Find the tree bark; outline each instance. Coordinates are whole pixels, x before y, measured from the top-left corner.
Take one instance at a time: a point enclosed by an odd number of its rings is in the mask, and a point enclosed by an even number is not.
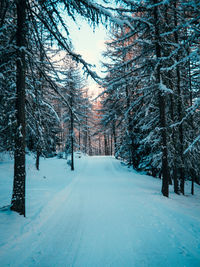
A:
[[[98,152],[100,156],[102,154],[101,149],[101,138],[99,134],[98,141]]]
[[[174,153],[173,158],[174,156],[173,165],[173,172],[172,172],[174,183],[174,192],[177,194],[179,194],[179,183],[177,173],[177,161],[176,157],[177,159],[176,142],[175,134],[175,130],[173,127],[172,132],[172,140],[175,152]],[[170,96],[171,108],[170,106],[171,118],[172,122],[175,122],[174,113],[174,100],[172,95]],[[172,78],[169,72],[170,83],[172,79]],[[174,87],[172,86],[171,86],[172,88]]]
[[[70,102],[71,109],[70,114],[71,112],[71,120],[70,130],[71,146],[71,169],[73,172],[74,168],[74,125],[73,110],[72,112],[73,106],[73,97],[71,94],[70,100],[71,104]]]
[[[190,107],[192,107],[193,103],[193,98],[192,85],[192,81],[191,66],[190,67],[191,63],[190,59],[189,58],[188,62],[188,70],[189,84],[190,96],[189,94],[190,102]],[[195,170],[192,169],[190,172],[191,174],[191,194],[194,195],[194,185],[196,174]],[[191,118],[191,125],[192,129],[195,129],[194,124],[194,120],[192,115]],[[189,47],[187,50],[188,59],[190,54],[190,52]],[[194,139],[194,135],[192,132],[192,140]]]
[[[105,132],[104,135],[104,155],[107,155],[107,140]]]
[[[81,134],[80,123],[79,125],[79,130],[78,139],[79,147],[79,151],[81,151]]]
[[[162,183],[162,195],[168,197],[169,195],[169,179],[168,160],[167,141],[166,124],[165,105],[166,105],[165,101],[165,97],[162,93],[159,87],[158,98],[159,107],[160,115],[160,123],[161,131],[162,159],[162,172],[163,176]],[[158,7],[156,6],[154,8],[154,13],[155,33],[155,44],[156,56],[158,60],[159,61],[160,61],[161,56],[160,35],[158,22],[159,24],[158,15]],[[156,71],[156,80],[157,86],[160,86],[161,78],[161,73],[160,69],[161,69],[160,63],[158,63],[158,65]],[[157,0],[153,0],[155,5],[157,4]]]
[[[25,121],[25,95],[26,97],[25,88],[25,52],[24,50],[26,46],[26,0],[18,0],[16,5],[17,7],[17,23],[16,42],[17,50],[16,73],[16,105],[15,103],[16,113],[17,129],[15,137],[14,167],[14,174],[13,191],[11,203],[11,210],[18,212],[20,214],[25,216],[25,180],[26,176],[25,169],[25,126],[26,128]]]
[[[36,169],[39,170],[40,154],[40,152],[41,151],[37,150],[36,155]]]
[[[111,132],[110,137],[110,154],[112,157],[113,151],[113,137]]]
[[[91,136],[89,135],[88,139],[89,151],[89,155],[92,156],[92,147],[91,140]]]
[[[181,122],[183,117],[182,106],[182,98],[181,87],[180,83],[181,79],[179,65],[177,65],[176,70],[176,74],[177,78],[176,82],[178,99],[178,104],[177,102],[178,108],[177,106],[178,112],[178,119],[180,124],[178,128],[179,136],[179,149],[180,161],[181,163],[179,168],[180,180],[180,191],[183,195],[184,193],[185,175],[184,171],[184,167],[183,148],[183,127],[182,122]],[[177,19],[177,14],[176,10],[177,6],[176,0],[174,2],[174,23],[176,28],[178,24]],[[177,31],[174,32],[175,43],[179,43]],[[179,53],[177,53],[176,60],[178,63],[179,61]]]
[[[127,107],[126,107],[128,110],[128,118],[127,120],[128,126],[127,128],[130,140],[129,150],[130,152],[129,164],[131,167],[131,164],[133,168],[135,168],[134,159],[134,153],[133,148],[134,150],[133,132],[132,120],[131,116],[130,105],[130,96],[129,91],[127,85],[125,89],[126,97],[126,103]]]
[[[84,153],[87,154],[87,148],[88,134],[88,120],[86,116],[85,127],[84,142]]]
[[[116,131],[115,124],[115,120],[114,120],[113,124],[112,127],[113,125],[112,130],[113,134],[114,148],[114,155],[116,158],[117,146],[117,142]]]

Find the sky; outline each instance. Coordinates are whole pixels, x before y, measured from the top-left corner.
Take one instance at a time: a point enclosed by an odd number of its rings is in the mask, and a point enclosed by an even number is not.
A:
[[[93,70],[97,72],[98,75],[102,76],[105,74],[101,73],[102,70],[101,61],[104,61],[102,54],[103,51],[105,51],[105,42],[107,38],[108,40],[107,34],[107,30],[101,25],[95,28],[95,32],[92,26],[91,26],[85,21],[80,19],[80,20],[79,24],[71,23],[70,24],[70,35],[76,53],[81,54],[84,60],[89,63],[97,66]],[[92,79],[88,77],[88,80],[89,92],[95,96],[97,96],[100,92],[98,88],[99,86]]]

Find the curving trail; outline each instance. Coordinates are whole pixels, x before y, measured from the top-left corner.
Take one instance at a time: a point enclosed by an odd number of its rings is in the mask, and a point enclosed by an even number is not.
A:
[[[27,230],[23,232],[22,236],[17,236],[15,240],[3,247],[2,261],[4,266],[22,266],[61,267],[65,266],[84,267],[102,267],[107,266],[134,267],[151,266],[149,267],[180,266],[192,267],[200,266],[200,242],[198,234],[200,229],[200,217],[190,212],[190,208],[185,206],[184,200],[180,203],[175,200],[163,198],[160,194],[160,181],[149,177],[138,174],[121,165],[120,162],[111,157],[84,157],[78,161],[77,169],[73,175],[72,182],[59,192],[55,196],[32,222],[27,224]],[[7,251],[11,252],[14,259],[8,258]],[[185,208],[188,208],[188,213],[185,213]]]

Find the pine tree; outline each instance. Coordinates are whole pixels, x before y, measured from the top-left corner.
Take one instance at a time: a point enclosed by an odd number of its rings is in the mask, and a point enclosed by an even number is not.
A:
[[[31,41],[27,37],[29,30],[34,29],[34,33],[36,34],[41,45],[42,45],[41,38],[40,40],[36,26],[38,21],[41,23],[49,34],[52,41],[56,43],[70,55],[71,55],[73,59],[82,64],[86,71],[94,78],[97,76],[90,70],[89,66],[81,57],[81,56],[74,53],[69,44],[69,40],[64,36],[63,31],[67,36],[69,32],[65,23],[61,15],[61,7],[64,7],[67,16],[69,16],[75,20],[75,14],[78,14],[86,19],[95,25],[103,18],[108,18],[108,13],[102,6],[90,1],[51,1],[53,0],[45,1],[38,1],[20,0],[16,2],[16,18],[17,22],[16,41],[16,45],[17,49],[16,53],[17,57],[16,64],[16,117],[17,131],[15,135],[15,168],[13,192],[11,209],[25,215],[25,147],[26,113],[25,108],[26,86],[26,56],[33,51],[28,51],[28,41]],[[46,75],[45,76],[56,92],[61,95],[58,89]],[[5,5],[3,1],[1,5]]]
[[[114,64],[106,64],[108,73],[105,83],[105,92],[104,109],[106,113],[104,120],[107,125],[111,114],[117,114],[117,120],[124,116],[117,112],[117,106],[121,108],[130,119],[122,123],[125,130],[120,126],[120,146],[123,150],[118,149],[122,157],[129,161],[131,160],[131,154],[127,156],[125,148],[132,143],[123,138],[127,132],[136,145],[133,150],[137,151],[132,157],[137,159],[136,168],[150,172],[154,176],[162,176],[162,192],[164,196],[168,196],[168,185],[173,177],[174,183],[174,191],[184,193],[184,183],[187,176],[195,177],[193,170],[195,159],[191,160],[191,149],[185,150],[189,141],[193,140],[196,130],[194,122],[191,118],[196,116],[195,105],[192,106],[197,92],[194,88],[195,80],[191,74],[197,73],[193,63],[199,60],[193,58],[193,52],[196,56],[199,50],[196,45],[197,36],[196,27],[198,23],[198,10],[196,1],[190,3],[186,1],[175,1],[171,4],[158,1],[139,2],[127,1],[119,1],[121,5],[118,12],[121,23],[119,33],[108,45],[111,49],[105,52]],[[198,143],[194,141],[190,147]],[[120,99],[117,98],[120,90]],[[110,119],[114,121],[114,117]],[[186,129],[190,129],[189,133]]]
[[[16,3],[17,15],[17,21],[16,42],[17,50],[16,73],[16,107],[15,105],[16,113],[16,117],[17,131],[15,137],[14,167],[14,178],[12,200],[12,204],[11,209],[25,216],[25,155],[25,127],[26,129],[25,120],[25,98],[26,94],[25,87],[25,70],[26,72],[25,62],[26,35],[27,28],[26,21],[26,12],[27,8],[26,1],[20,0]]]

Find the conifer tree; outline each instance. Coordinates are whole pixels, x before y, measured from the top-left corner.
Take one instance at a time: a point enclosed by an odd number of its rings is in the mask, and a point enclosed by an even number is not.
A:
[[[28,43],[31,39],[27,37],[30,29],[34,29],[34,33],[36,34],[41,45],[42,45],[41,39],[39,37],[36,25],[39,21],[48,33],[52,41],[56,43],[70,55],[71,55],[73,59],[82,64],[86,71],[94,78],[96,78],[96,76],[90,69],[88,64],[83,60],[81,56],[74,53],[69,44],[69,40],[64,36],[67,36],[69,32],[61,13],[63,7],[64,8],[63,12],[74,20],[77,14],[85,18],[94,25],[98,24],[101,19],[108,17],[108,13],[105,8],[92,1],[54,1],[50,0],[46,1],[39,1],[21,0],[14,2],[16,13],[16,51],[15,55],[17,59],[16,62],[16,101],[15,105],[16,113],[15,155],[14,160],[15,169],[14,174],[13,192],[11,209],[25,216],[25,150],[26,142],[25,144],[26,137],[25,133],[26,129],[26,112],[25,108],[26,88],[26,74],[27,68],[26,63],[26,59],[29,53],[33,55],[31,50],[28,50]],[[3,11],[1,15],[3,23],[4,21],[5,13],[8,12],[6,1],[0,2],[3,7]],[[58,87],[56,87],[48,77],[46,77],[53,88],[60,94]]]

